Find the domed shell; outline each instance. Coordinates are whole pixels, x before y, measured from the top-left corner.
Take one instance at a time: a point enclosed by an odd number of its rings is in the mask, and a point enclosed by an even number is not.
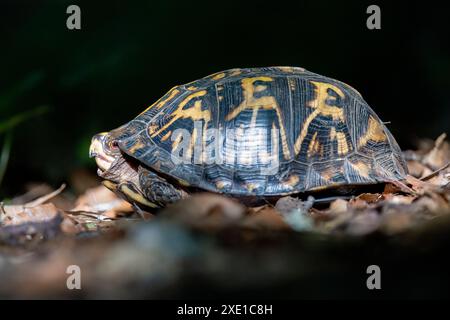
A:
[[[233,69],[217,73],[187,84],[174,87],[165,95],[130,122],[116,130],[120,148],[126,153],[156,171],[173,178],[181,184],[211,191],[240,195],[257,195],[272,196],[289,194],[343,185],[370,184],[403,179],[408,171],[399,147],[387,128],[356,90],[339,81],[294,67],[268,67],[269,68]]]

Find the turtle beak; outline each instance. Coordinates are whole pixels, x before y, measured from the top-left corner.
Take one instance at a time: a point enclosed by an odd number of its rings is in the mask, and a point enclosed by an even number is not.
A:
[[[95,135],[92,139],[89,151],[89,155],[91,158],[95,158],[98,167],[101,171],[105,171],[109,169],[114,161],[116,159],[115,158],[105,153],[104,147],[104,140],[107,133],[102,133]]]
[[[101,133],[96,135],[92,138],[90,147],[89,152],[89,157],[92,158],[96,157],[100,154],[102,149],[103,149],[103,140],[106,135],[106,133]]]

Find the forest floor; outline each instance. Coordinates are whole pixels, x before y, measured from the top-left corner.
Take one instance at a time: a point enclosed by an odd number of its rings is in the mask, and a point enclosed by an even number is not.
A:
[[[382,192],[355,194],[350,200],[337,199],[326,205],[316,205],[311,197],[303,201],[292,197],[280,198],[277,203],[254,208],[247,207],[229,198],[205,193],[196,195],[163,209],[158,215],[148,214],[142,217],[134,213],[130,205],[99,184],[93,173],[79,172],[70,190],[77,190],[79,196],[66,190],[64,185],[55,190],[45,184],[30,184],[28,192],[0,206],[0,298],[169,298],[192,297],[268,297],[313,298],[372,297],[366,286],[367,266],[374,264],[380,266],[383,273],[383,291],[387,297],[441,297],[450,295],[450,289],[444,283],[449,280],[447,256],[450,245],[450,145],[442,134],[436,141],[426,140],[419,143],[417,150],[405,152],[410,174],[404,182],[386,185]],[[72,277],[80,270],[80,281]]]

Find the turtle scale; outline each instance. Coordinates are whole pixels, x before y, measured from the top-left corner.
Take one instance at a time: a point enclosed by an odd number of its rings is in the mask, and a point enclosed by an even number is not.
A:
[[[123,151],[156,171],[169,176],[187,185],[211,191],[242,195],[283,195],[341,185],[368,184],[403,179],[407,171],[399,146],[389,131],[356,90],[339,81],[295,67],[265,67],[267,68],[235,69],[223,71],[184,85],[176,86],[133,120],[116,130],[115,134]],[[207,128],[219,128],[223,131],[224,141],[221,155],[223,159],[234,158],[224,163],[205,164],[201,159],[194,163],[194,149],[189,163],[173,163],[172,152],[175,145],[181,141],[172,140],[177,129],[186,129],[190,135],[204,137]],[[260,169],[268,165],[261,160],[271,152],[278,156],[278,166],[272,174],[262,174]],[[269,127],[279,130],[278,143],[272,142]],[[203,127],[194,128],[194,120],[198,120]],[[229,132],[236,134],[232,138],[226,137]],[[236,135],[245,140],[239,142]],[[266,129],[267,135],[260,135]]]

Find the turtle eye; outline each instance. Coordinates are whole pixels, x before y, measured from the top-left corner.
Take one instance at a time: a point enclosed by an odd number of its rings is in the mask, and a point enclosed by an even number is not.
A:
[[[118,151],[118,149],[119,149],[117,140],[111,140],[108,142],[108,146],[111,151]]]

